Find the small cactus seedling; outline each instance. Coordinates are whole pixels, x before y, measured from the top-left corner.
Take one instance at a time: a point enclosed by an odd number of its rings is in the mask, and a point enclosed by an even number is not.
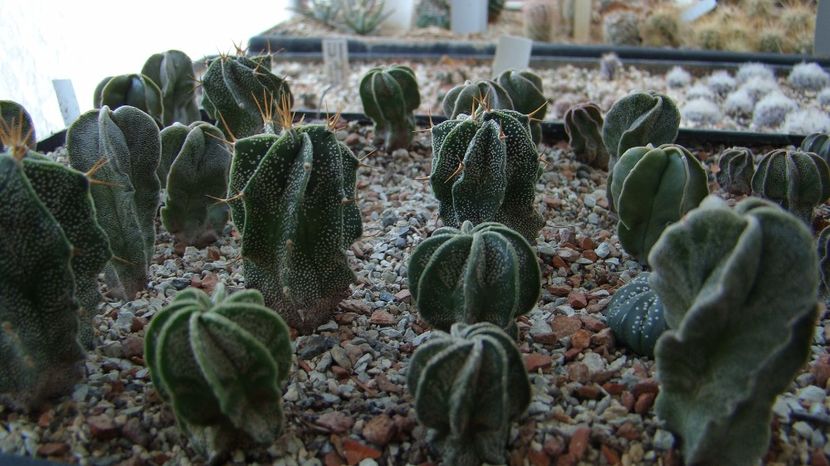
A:
[[[753,113],[752,124],[758,127],[777,127],[783,123],[788,114],[798,109],[798,104],[793,100],[782,93],[778,92],[771,92],[762,98],[755,106]]]
[[[156,82],[142,74],[127,74],[105,78],[96,89],[94,97],[94,108],[99,109],[106,106],[113,110],[123,106],[131,106],[139,109],[153,117],[158,123],[162,123],[165,110],[162,92]]]
[[[535,254],[529,243],[521,235],[499,223],[486,222],[474,227],[469,221],[465,221],[460,229],[446,227],[436,230],[430,238],[419,244],[412,254],[408,268],[409,285],[413,300],[424,320],[437,329],[447,331],[453,323],[460,322],[470,323],[487,322],[495,324],[515,337],[517,333],[515,318],[528,312],[535,306],[540,294],[541,277]]]
[[[609,81],[613,81],[624,66],[616,53],[610,52],[602,55],[599,62],[600,68],[599,73],[602,79]]]
[[[225,145],[222,132],[214,126],[203,122],[196,122],[187,127],[177,123],[162,131],[162,153],[175,153],[166,181],[166,201],[160,212],[161,220],[164,226],[178,241],[201,248],[213,242],[220,236],[229,216],[227,203],[216,202],[227,193],[228,174],[232,156]],[[171,132],[187,134],[183,140],[177,133],[168,138]],[[178,143],[178,147],[166,147],[169,145]]]
[[[25,146],[34,151],[37,142],[36,135],[31,117],[23,106],[13,101],[5,100],[0,100],[0,118],[8,131],[15,127],[15,131],[19,131],[21,136],[25,136]],[[0,152],[4,152],[6,149],[3,142],[0,142]]]
[[[383,141],[385,150],[390,151],[400,148],[405,148],[410,145],[415,129],[415,119],[413,113],[419,106],[421,101],[417,81],[414,73],[410,67],[399,65],[393,65],[388,67],[377,67],[370,69],[360,82],[360,95],[365,114],[374,121],[375,145]]]
[[[638,354],[653,357],[654,349],[657,340],[663,333],[668,328],[664,317],[664,309],[659,297],[650,287],[648,283],[649,272],[643,272],[626,285],[616,291],[608,305],[606,313],[608,324],[617,340]]]
[[[142,75],[152,80],[160,88],[163,106],[162,122],[164,126],[169,126],[176,122],[188,125],[200,119],[200,113],[195,100],[195,79],[192,61],[185,53],[177,50],[170,50],[165,52],[152,55],[145,63],[142,69]]]
[[[263,305],[262,295],[257,290],[245,290],[227,296],[221,284],[211,299],[201,290],[189,288],[177,294],[171,304],[155,315],[146,332],[144,356],[154,385],[164,399],[170,402],[179,424],[192,438],[197,447],[209,457],[214,457],[252,441],[269,445],[279,436],[283,425],[282,387],[290,369],[292,351],[288,328],[280,317]]]
[[[650,254],[649,262],[653,270],[649,282],[663,303],[666,320],[670,328],[658,341],[655,350],[657,377],[661,387],[655,405],[656,414],[665,421],[667,428],[682,438],[682,450],[686,464],[748,466],[757,464],[769,447],[771,409],[776,396],[785,391],[808,358],[818,310],[817,295],[819,275],[815,246],[810,232],[799,220],[769,202],[751,197],[741,201],[733,211],[721,200],[712,195],[680,222],[668,227]]]
[[[531,400],[531,388],[521,355],[513,340],[496,326],[488,323],[470,325],[459,323],[452,325],[450,334],[435,330],[432,338],[418,348],[411,360],[407,375],[407,384],[415,399],[415,410],[418,421],[434,431],[436,445],[442,454],[444,464],[456,466],[478,466],[483,463],[502,464],[506,462],[506,448],[511,424],[525,411]]]
[[[830,197],[830,169],[825,161],[816,154],[798,150],[790,151],[781,149],[767,153],[759,163],[751,182],[753,195],[765,198],[773,201],[803,220],[808,225],[812,224],[813,208],[822,203]]]
[[[600,108],[596,104],[589,102],[571,107],[564,115],[564,123],[565,131],[568,136],[569,143],[575,154],[578,161],[599,169],[608,169],[609,155],[601,136],[603,120]]]
[[[817,239],[817,250],[819,262],[819,269],[821,281],[820,285],[822,293],[826,295],[830,294],[830,225],[821,231]]]
[[[754,157],[752,153],[748,148],[742,147],[733,147],[723,151],[718,158],[718,163],[719,171],[716,176],[717,181],[721,188],[730,193],[738,195],[747,195],[751,193],[751,181],[755,172]]]
[[[690,73],[680,66],[675,66],[665,75],[666,83],[669,88],[684,88],[689,86],[692,81],[692,77]]]
[[[823,133],[814,133],[806,136],[803,140],[800,146],[801,151],[814,153],[818,155],[830,165],[830,135]]]
[[[514,110],[528,116],[530,120],[531,135],[535,144],[539,144],[541,140],[541,123],[547,112],[547,101],[542,90],[542,81],[539,76],[530,71],[506,70],[496,78],[498,82],[507,93],[512,101]]]
[[[443,112],[448,119],[453,119],[462,113],[469,115],[477,112],[479,105],[487,109],[514,109],[513,103],[507,91],[498,83],[492,80],[480,80],[475,82],[467,81],[464,85],[460,85],[453,88],[446,94],[442,102]]]

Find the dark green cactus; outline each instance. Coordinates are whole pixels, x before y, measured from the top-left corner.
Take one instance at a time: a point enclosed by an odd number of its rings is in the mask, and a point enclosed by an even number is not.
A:
[[[568,109],[564,116],[564,128],[577,160],[598,169],[608,170],[609,155],[602,139],[603,118],[599,106],[593,103],[589,102],[582,104],[578,104]]]
[[[545,221],[535,209],[535,184],[540,168],[537,150],[530,137],[527,116],[511,110],[481,111],[472,116],[446,121],[432,127],[433,145],[432,170],[430,180],[434,195],[439,200],[439,213],[445,225],[456,228],[468,220],[475,224],[491,221],[502,223],[521,234],[529,241],[534,241]]]
[[[667,328],[664,316],[664,308],[658,296],[650,287],[648,283],[649,272],[643,272],[626,285],[618,289],[609,303],[606,312],[607,322],[617,340],[638,354],[653,357],[655,344],[659,338]]]
[[[805,137],[800,146],[801,151],[816,153],[818,155],[830,165],[830,135],[821,133],[814,133]]]
[[[293,100],[287,81],[271,73],[269,56],[248,58],[241,56],[228,56],[224,55],[210,63],[202,79],[203,89],[202,107],[215,120],[230,141],[266,132],[275,133],[279,131],[279,122],[271,118],[283,107],[291,108]]]
[[[754,161],[754,157],[752,153],[748,148],[742,147],[733,147],[723,151],[718,158],[719,171],[716,176],[717,181],[721,188],[730,193],[748,195],[751,191],[751,181],[755,171]]]
[[[501,14],[504,9],[505,4],[505,0],[488,0],[488,23],[493,23],[497,22]]]
[[[817,239],[817,250],[819,262],[819,267],[821,282],[820,284],[822,293],[826,295],[830,293],[830,225],[821,231]]]
[[[641,262],[645,262],[652,247],[667,226],[681,219],[687,212],[696,207],[708,194],[707,175],[701,163],[686,149],[679,145],[665,144],[656,148],[651,146],[631,148],[624,153],[615,166],[611,194],[619,213],[618,234],[622,247]]]
[[[196,81],[191,59],[183,52],[176,50],[169,50],[165,52],[152,55],[145,63],[142,69],[142,75],[150,78],[161,91],[163,106],[162,124],[168,126],[176,122],[187,125],[196,121],[200,120],[200,113],[195,100],[195,91]]]
[[[830,197],[830,169],[825,161],[819,156],[813,153],[796,150],[792,151],[780,149],[766,154],[759,163],[751,182],[753,195],[765,198],[775,202],[801,219],[808,225],[812,225],[813,208],[822,203]]]
[[[398,65],[393,65],[388,67],[377,67],[370,69],[360,82],[360,95],[365,114],[374,122],[375,139],[374,144],[384,143],[384,150],[389,151],[410,146],[415,130],[415,119],[413,113],[420,105],[420,95],[415,75],[410,67]]]
[[[414,250],[408,265],[409,288],[418,311],[424,320],[437,329],[446,331],[455,322],[469,323],[492,322],[515,337],[517,333],[515,318],[535,308],[541,292],[541,276],[535,253],[528,242],[521,235],[499,223],[486,222],[474,227],[469,221],[465,221],[460,230],[448,227],[440,228]]]
[[[170,402],[179,424],[192,438],[197,447],[211,457],[241,446],[250,441],[270,445],[279,435],[283,426],[282,387],[290,369],[292,351],[288,328],[280,317],[263,305],[262,295],[257,290],[245,290],[226,296],[221,284],[211,299],[201,290],[189,288],[177,294],[171,304],[155,315],[147,330],[145,340],[145,359],[154,385],[164,399]]]
[[[158,123],[162,123],[165,110],[162,92],[158,85],[150,78],[142,74],[128,74],[105,78],[96,88],[94,98],[94,108],[98,109],[106,106],[113,110],[123,106],[131,106],[139,109],[153,117]]]
[[[13,128],[21,133],[21,136],[25,138],[25,144],[29,149],[34,150],[37,143],[36,135],[31,117],[23,106],[13,101],[7,100],[0,100],[0,118],[4,123],[5,127],[11,130]],[[0,153],[6,150],[3,143],[0,141]]]
[[[355,279],[344,252],[362,233],[362,225],[355,192],[357,160],[345,144],[337,141],[333,133],[324,125],[310,125],[285,130],[281,136],[263,135],[238,140],[235,145],[229,188],[233,221],[241,235],[246,287],[262,290],[267,305],[281,313],[288,323],[302,332],[310,332],[329,319],[335,307],[348,293],[349,285]]]
[[[498,82],[508,94],[512,102],[514,110],[529,116],[531,133],[534,143],[539,144],[541,140],[541,122],[547,113],[547,101],[542,90],[542,81],[539,76],[530,71],[507,70],[499,75]]]
[[[442,108],[445,115],[448,119],[454,119],[460,114],[474,114],[480,106],[487,110],[496,109],[513,109],[513,102],[505,89],[499,84],[492,80],[480,80],[474,82],[468,81],[464,84],[452,88],[445,96],[442,102]]]
[[[663,303],[670,329],[658,341],[655,349],[657,376],[661,388],[655,404],[656,413],[666,422],[667,428],[682,437],[683,454],[686,464],[756,465],[769,447],[771,408],[777,395],[786,390],[808,358],[817,316],[818,263],[812,237],[803,223],[771,203],[755,198],[747,198],[731,210],[718,198],[711,196],[679,222],[667,228],[649,256],[653,272],[649,281]]]
[[[452,326],[450,334],[435,330],[431,339],[418,348],[412,358],[407,375],[407,385],[415,400],[415,410],[418,421],[434,431],[436,444],[443,457],[443,464],[457,466],[478,466],[485,462],[491,464],[506,464],[506,449],[511,423],[519,418],[530,403],[531,389],[520,353],[512,339],[491,323],[469,324],[457,323]]]
[[[167,177],[165,206],[159,211],[163,225],[178,241],[201,248],[215,241],[220,236],[229,216],[229,209],[226,203],[216,201],[227,193],[228,175],[232,155],[226,147],[222,132],[214,126],[203,122],[196,122],[187,127],[177,124],[162,131],[162,153],[176,153]],[[186,137],[183,141],[177,133],[186,132]],[[180,143],[178,148],[171,148],[166,145]],[[176,128],[175,133],[168,137],[172,128]]]
[[[97,220],[107,235],[113,256],[105,271],[107,285],[113,294],[131,299],[146,286],[148,269],[153,253],[155,238],[154,222],[160,199],[160,186],[157,174],[160,154],[160,140],[158,127],[151,117],[137,108],[125,106],[113,111],[106,107],[84,113],[67,130],[67,147],[69,162],[73,168],[90,174],[96,181],[90,189],[94,202]]]

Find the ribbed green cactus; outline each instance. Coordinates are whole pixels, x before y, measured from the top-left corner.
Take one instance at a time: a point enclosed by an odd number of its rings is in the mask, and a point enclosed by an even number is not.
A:
[[[77,170],[89,173],[96,181],[90,188],[98,222],[107,234],[113,256],[105,271],[107,285],[113,294],[131,299],[146,286],[148,269],[153,253],[155,238],[155,219],[160,197],[160,184],[156,173],[160,155],[160,140],[158,127],[151,117],[137,108],[125,106],[113,111],[106,107],[84,113],[67,130],[67,148],[70,165]]]
[[[698,206],[708,193],[707,175],[701,163],[686,149],[679,145],[666,144],[658,147],[648,146],[631,148],[624,153],[615,166],[611,194],[619,213],[618,234],[622,247],[641,262],[645,262],[652,247],[668,225],[677,221],[690,210]]]
[[[541,293],[541,276],[535,253],[528,242],[521,235],[499,223],[486,222],[474,227],[469,221],[465,221],[460,230],[448,227],[440,228],[414,250],[408,265],[409,288],[418,311],[424,320],[437,329],[446,331],[455,322],[469,323],[491,322],[514,336],[518,336],[514,319],[534,308]]]
[[[719,156],[718,161],[719,171],[716,176],[717,181],[721,188],[730,193],[748,195],[751,191],[751,181],[755,171],[754,161],[754,157],[752,153],[748,148],[742,147],[733,147],[723,151]]]
[[[819,267],[821,282],[821,289],[823,294],[830,294],[830,225],[821,231],[817,239],[817,250],[819,262]]]
[[[266,132],[275,133],[279,131],[278,122],[270,117],[278,113],[278,109],[286,106],[290,109],[293,104],[293,97],[286,81],[270,72],[270,60],[267,56],[248,58],[241,56],[229,56],[223,55],[210,63],[202,79],[203,87],[202,107],[215,120],[230,141]]]
[[[189,288],[177,294],[171,304],[155,315],[147,330],[145,338],[145,359],[154,385],[164,399],[170,402],[180,426],[190,435],[197,447],[211,457],[242,446],[247,440],[270,445],[279,435],[283,425],[282,388],[290,369],[292,350],[287,326],[279,316],[263,305],[262,295],[257,290],[245,290],[226,296],[221,284],[211,299],[201,290]]]
[[[177,123],[161,132],[162,154],[175,153],[167,178],[165,203],[160,212],[161,219],[164,226],[178,241],[201,248],[213,242],[220,236],[229,216],[229,209],[226,203],[216,201],[226,196],[229,170],[232,156],[226,147],[222,132],[214,126],[203,122],[196,122],[187,127]],[[179,143],[178,148],[172,148],[167,145]],[[187,135],[183,140],[179,136],[182,131]]]
[[[513,102],[505,89],[499,84],[492,80],[480,80],[474,82],[468,81],[464,84],[452,88],[445,96],[442,102],[442,108],[445,115],[448,119],[454,119],[460,114],[474,114],[481,105],[485,110],[496,109],[513,109]]]
[[[162,123],[165,110],[162,92],[157,83],[144,74],[127,74],[106,78],[100,82],[95,91],[93,107],[97,109],[106,106],[113,110],[123,106],[131,106],[139,109],[153,117],[158,123]]]
[[[830,168],[821,157],[813,153],[796,150],[792,151],[780,149],[766,154],[759,163],[751,182],[753,195],[765,198],[775,202],[801,219],[808,225],[812,224],[813,208],[822,203],[830,197]]]
[[[534,143],[539,144],[541,140],[541,122],[547,113],[547,102],[542,89],[542,79],[531,71],[506,70],[498,76],[497,81],[508,94],[513,104],[513,109],[529,117],[531,133]]]
[[[569,139],[569,143],[575,154],[577,160],[598,169],[608,169],[609,155],[602,139],[603,118],[599,106],[591,102],[578,104],[568,109],[564,116],[564,127]]]
[[[534,241],[545,221],[535,209],[535,184],[540,168],[537,150],[530,137],[527,116],[511,110],[481,111],[472,116],[446,121],[432,127],[433,145],[432,170],[430,180],[434,195],[439,200],[439,213],[445,225],[456,228],[468,220],[475,224],[491,221],[502,223],[521,234],[529,241]]]
[[[25,139],[25,143],[28,148],[34,150],[37,143],[36,135],[33,123],[30,115],[23,106],[13,101],[7,100],[0,100],[0,118],[4,123],[5,127],[9,129],[16,128]],[[0,142],[0,152],[5,152],[5,148],[3,142]]]
[[[830,165],[830,135],[821,133],[814,133],[805,137],[800,146],[801,151],[816,153],[818,155]]]
[[[262,291],[267,305],[281,313],[288,324],[307,334],[329,319],[335,307],[348,293],[349,285],[355,279],[344,252],[362,233],[361,217],[356,202],[356,170],[359,162],[345,144],[338,142],[327,126],[309,125],[296,128],[287,128],[281,136],[263,135],[238,140],[235,144],[228,195],[236,228],[242,235],[242,253],[246,286]]]
[[[531,398],[531,389],[520,353],[512,339],[491,323],[470,324],[457,323],[452,326],[450,334],[435,330],[431,339],[419,347],[413,356],[407,374],[407,384],[415,399],[415,410],[418,421],[436,433],[434,440],[443,457],[443,464],[457,466],[478,466],[485,462],[491,464],[503,464],[507,462],[505,452],[511,424],[526,410]]]
[[[678,133],[681,116],[677,107],[671,98],[665,95],[651,91],[635,91],[616,101],[606,115],[602,130],[602,137],[611,159],[609,170],[613,169],[614,162],[629,148],[643,146],[650,144],[656,146],[673,143]]]
[[[684,220],[669,227],[652,250],[648,260],[654,270],[649,281],[665,306],[665,316],[670,328],[659,340],[655,350],[658,380],[661,387],[654,408],[670,430],[681,436],[685,464],[700,464],[748,466],[757,464],[769,447],[771,408],[777,395],[786,390],[807,359],[817,316],[818,262],[811,234],[801,222],[771,203],[755,198],[747,198],[730,211],[724,201],[712,196],[688,214]]]
[[[361,80],[359,90],[364,112],[374,123],[375,139],[374,144],[378,144],[383,141],[385,151],[391,151],[395,149],[408,147],[411,143],[415,128],[415,119],[413,113],[419,106],[421,101],[416,76],[410,67],[399,65],[394,65],[387,67],[376,67],[369,70]]]
[[[654,349],[657,340],[667,328],[664,316],[664,308],[658,296],[648,285],[649,272],[643,272],[626,285],[616,291],[606,310],[607,322],[617,340],[638,354],[653,357]]]
[[[200,120],[200,113],[195,100],[195,90],[196,82],[192,62],[189,56],[178,50],[169,50],[162,53],[155,54],[148,58],[142,69],[142,75],[150,78],[161,91],[163,106],[162,124],[168,126],[178,122],[186,125]]]

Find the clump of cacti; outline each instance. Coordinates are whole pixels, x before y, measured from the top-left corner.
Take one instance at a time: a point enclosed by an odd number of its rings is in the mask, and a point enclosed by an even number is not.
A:
[[[706,84],[710,90],[719,96],[724,96],[735,90],[737,85],[736,79],[729,74],[729,72],[721,70],[722,71],[717,71],[708,76],[706,80]]]
[[[156,234],[154,223],[160,199],[160,184],[157,172],[160,156],[160,139],[158,127],[152,117],[136,108],[127,105],[113,110],[105,107],[84,113],[69,127],[66,138],[69,164],[77,170],[93,174],[96,182],[89,188],[94,202],[97,220],[108,237],[113,256],[105,270],[106,282],[112,295],[131,299],[147,285],[149,263],[152,258]]]
[[[603,40],[607,43],[613,45],[639,45],[641,41],[640,32],[641,22],[637,14],[631,11],[617,10],[606,14],[603,18]]]
[[[816,92],[830,85],[830,75],[821,66],[814,62],[808,63],[803,62],[794,66],[789,74],[787,79],[789,84],[796,89]]]
[[[701,98],[697,98],[689,101],[680,109],[683,118],[690,122],[701,124],[714,125],[720,121],[722,117],[719,107],[712,100]]]
[[[630,282],[616,291],[607,307],[606,316],[608,324],[617,340],[637,354],[653,357],[654,347],[658,339],[668,327],[665,321],[663,307],[658,295],[650,288],[648,282],[649,272],[643,272]]]
[[[609,155],[603,142],[601,133],[603,124],[603,119],[600,109],[596,104],[589,102],[571,107],[565,114],[563,119],[565,131],[568,137],[569,144],[574,152],[577,160],[598,169],[608,169]]]
[[[771,410],[777,395],[785,391],[808,358],[817,316],[818,262],[811,234],[801,222],[772,204],[756,198],[748,198],[730,210],[723,201],[713,196],[687,215],[683,221],[668,227],[650,254],[649,261],[653,269],[649,282],[662,301],[669,329],[658,341],[655,350],[657,377],[660,387],[654,408],[667,427],[682,438],[682,452],[686,464],[723,464],[746,466],[757,464],[769,447]]]
[[[243,290],[227,296],[221,284],[211,298],[199,289],[191,288],[179,292],[171,303],[155,315],[146,332],[144,354],[153,384],[163,398],[170,403],[179,424],[191,437],[195,445],[211,459],[251,441],[269,445],[279,436],[283,425],[282,388],[291,367],[292,348],[288,328],[280,317],[264,305],[262,296],[257,290]]]
[[[722,151],[718,158],[718,166],[719,170],[716,176],[717,182],[721,188],[730,193],[738,195],[747,195],[751,193],[751,181],[755,172],[754,157],[750,149],[743,147],[733,147]]]
[[[830,169],[825,161],[819,156],[813,153],[796,150],[789,150],[779,149],[766,154],[759,163],[751,182],[753,195],[773,201],[799,218],[808,225],[812,225],[813,209],[830,197]]]
[[[830,116],[824,111],[815,108],[797,109],[787,114],[781,128],[783,133],[790,134],[808,134],[818,132],[830,132]]]
[[[160,88],[163,107],[163,112],[161,120],[165,127],[177,122],[187,125],[200,119],[200,113],[195,100],[195,90],[196,82],[192,62],[189,56],[179,50],[168,50],[168,51],[150,56],[144,64],[141,73],[153,81]]]
[[[213,125],[201,121],[187,126],[176,123],[161,132],[162,153],[172,155],[169,172],[165,177],[166,195],[165,201],[160,213],[162,224],[179,242],[201,248],[213,242],[220,236],[229,216],[227,204],[216,200],[223,198],[227,191],[228,174],[232,156],[226,147],[222,132]]]
[[[97,109],[106,106],[113,110],[123,106],[131,106],[139,109],[148,114],[161,124],[165,110],[162,92],[157,83],[144,74],[128,74],[104,78],[95,89],[93,106]]]
[[[385,151],[390,151],[395,149],[408,147],[411,142],[415,128],[415,119],[413,113],[420,104],[420,95],[416,78],[411,68],[400,65],[393,65],[388,67],[376,67],[369,70],[362,79],[359,86],[359,90],[364,112],[374,123],[375,139],[374,143],[378,144],[383,141]]]
[[[819,263],[819,271],[821,280],[820,284],[821,292],[827,295],[830,291],[830,225],[821,230],[817,239],[817,251]]]
[[[407,375],[407,385],[415,400],[415,411],[418,421],[433,430],[435,443],[443,458],[444,464],[456,466],[478,466],[483,463],[504,464],[511,423],[519,418],[530,403],[531,389],[521,354],[512,339],[492,324],[482,323],[471,325],[460,323],[452,325],[450,334],[435,331],[431,339],[418,348],[411,360]]]
[[[442,108],[445,115],[448,119],[452,119],[463,113],[469,115],[475,113],[479,107],[486,109],[514,109],[513,103],[508,93],[500,84],[493,80],[481,80],[473,82],[468,81],[464,84],[452,88],[445,96],[442,102]]]
[[[816,153],[823,159],[830,165],[830,134],[817,132],[816,133],[808,134],[803,140],[800,146],[801,151]]]
[[[780,92],[772,92],[761,99],[755,106],[752,118],[752,125],[759,127],[776,127],[782,124],[788,114],[796,110],[798,106],[796,102]]]
[[[678,47],[682,44],[681,35],[682,31],[680,19],[680,9],[671,5],[663,5],[652,10],[646,15],[641,24],[639,33],[644,45],[655,47]]]
[[[456,322],[468,323],[491,322],[515,337],[518,335],[515,319],[533,309],[540,295],[541,275],[534,250],[523,236],[499,223],[486,222],[475,226],[466,220],[459,229],[448,227],[440,228],[414,250],[408,265],[409,288],[414,302],[422,318],[435,328],[446,331]]]
[[[36,133],[34,127],[31,117],[23,106],[13,101],[7,100],[0,100],[0,119],[8,130],[19,132],[19,136],[25,140],[25,146],[34,151],[37,143]],[[0,140],[0,152],[6,151],[5,144]]]
[[[513,104],[513,109],[529,117],[532,140],[538,145],[541,141],[541,123],[547,112],[547,101],[542,89],[542,81],[539,76],[528,70],[523,71],[515,70],[506,70],[498,76],[497,81],[508,94]]]
[[[691,74],[680,66],[674,66],[665,76],[667,84],[669,88],[684,88],[690,85],[692,80]]]
[[[614,80],[623,67],[622,63],[618,56],[612,52],[611,53],[602,54],[600,61],[600,68],[599,73],[602,78],[606,80]]]

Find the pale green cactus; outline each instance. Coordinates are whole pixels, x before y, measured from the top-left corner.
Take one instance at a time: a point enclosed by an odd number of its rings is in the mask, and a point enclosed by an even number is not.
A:
[[[541,122],[547,113],[547,100],[543,92],[542,81],[540,77],[531,71],[507,70],[498,75],[497,81],[508,94],[513,104],[513,109],[528,116],[530,121],[531,136],[535,144],[540,144],[542,135]]]
[[[797,150],[791,151],[783,149],[779,149],[766,154],[759,163],[751,180],[752,194],[773,201],[803,220],[806,224],[812,225],[813,209],[822,203],[830,197],[830,168],[822,158],[814,153]]]
[[[374,144],[378,144],[382,141],[387,152],[400,148],[405,148],[410,145],[415,129],[415,118],[413,112],[419,107],[421,100],[415,75],[410,67],[399,65],[394,65],[387,67],[376,67],[369,70],[360,82],[360,95],[365,114],[374,122],[375,139]]]
[[[153,117],[158,123],[162,123],[165,110],[162,92],[157,83],[144,74],[127,74],[105,78],[96,88],[94,98],[94,108],[98,109],[106,106],[113,110],[123,106],[131,106],[139,109]]]
[[[152,55],[145,63],[141,73],[153,81],[160,90],[163,106],[162,122],[165,127],[177,122],[187,125],[200,120],[200,113],[195,100],[195,92],[196,80],[191,59],[185,53],[178,50],[170,50]]]
[[[0,120],[3,121],[6,128],[18,128],[22,136],[25,137],[25,144],[29,149],[34,150],[37,143],[36,134],[31,117],[23,106],[13,101],[7,100],[0,100]],[[4,144],[0,141],[0,152],[5,151]]]
[[[461,114],[475,114],[480,106],[482,110],[503,109],[513,110],[513,102],[505,89],[498,82],[491,80],[480,80],[474,82],[468,81],[451,89],[445,96],[442,102],[442,108],[445,115],[448,119],[455,119]]]
[[[754,161],[754,157],[752,153],[748,148],[742,147],[733,147],[723,151],[718,158],[718,164],[719,170],[716,176],[717,181],[721,188],[730,193],[735,194],[750,194],[751,190],[751,181],[755,171]]]
[[[598,169],[608,169],[609,161],[609,154],[603,142],[601,133],[603,125],[603,120],[599,105],[589,102],[582,104],[578,104],[568,109],[563,117],[565,131],[569,140],[569,144],[573,150],[577,160]]]

